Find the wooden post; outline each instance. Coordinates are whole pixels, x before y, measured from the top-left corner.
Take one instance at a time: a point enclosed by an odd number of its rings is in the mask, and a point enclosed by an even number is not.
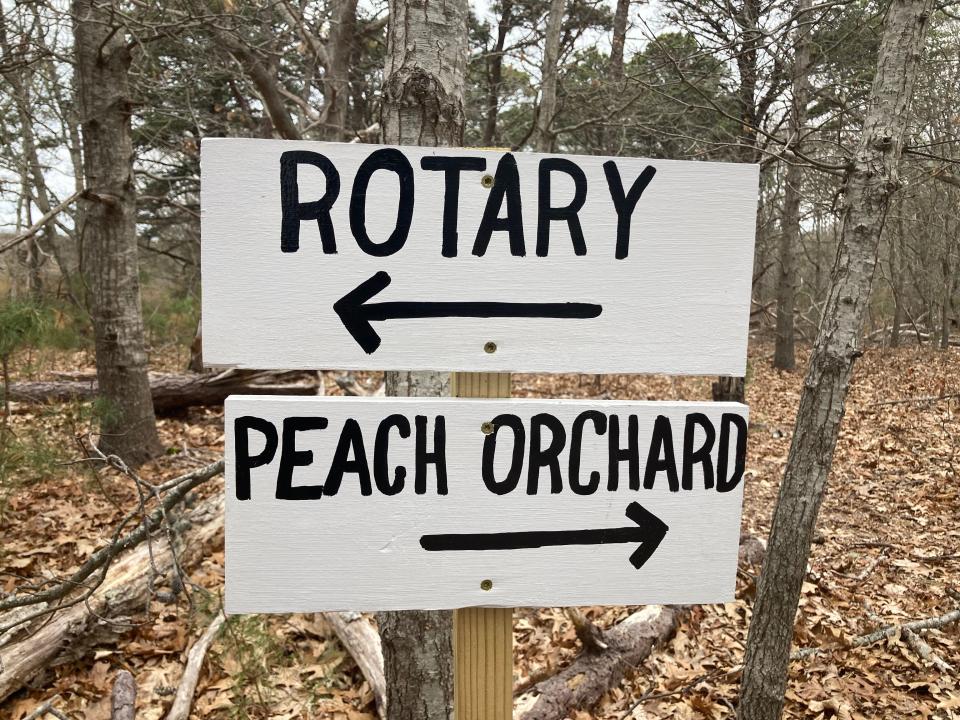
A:
[[[511,720],[513,703],[512,608],[476,608],[457,609],[454,615],[454,694],[455,720]],[[509,373],[453,373],[451,379],[451,395],[455,397],[476,398],[509,398],[511,391],[511,377]]]

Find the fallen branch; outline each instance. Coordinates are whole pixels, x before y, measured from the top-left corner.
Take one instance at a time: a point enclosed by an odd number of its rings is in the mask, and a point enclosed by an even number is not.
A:
[[[222,405],[227,396],[234,394],[259,395],[314,395],[318,392],[316,382],[277,383],[278,374],[265,372],[212,375],[194,374],[150,374],[150,383],[155,411],[160,414],[174,412],[190,406]],[[32,403],[67,402],[93,399],[99,394],[96,379],[80,380],[40,381],[11,383],[6,395],[10,401]]]
[[[29,605],[57,602],[74,591],[85,588],[85,581],[96,571],[106,566],[119,554],[138,545],[160,528],[166,514],[197,486],[223,472],[224,464],[222,460],[162,484],[157,489],[169,491],[164,495],[160,506],[144,519],[135,530],[121,537],[115,537],[113,541],[93,554],[67,579],[39,592],[15,594],[0,601],[0,613]],[[12,628],[11,622],[3,623],[3,616],[0,616],[0,637]],[[23,622],[23,618],[18,618],[17,623]]]
[[[916,632],[907,628],[903,628],[903,636],[912,650],[924,660],[928,661],[938,670],[943,673],[953,674],[954,669],[950,664],[946,662],[935,653],[930,645],[923,640]]]
[[[218,612],[199,639],[188,651],[185,667],[172,704],[166,716],[166,720],[188,720],[193,703],[194,696],[203,663],[210,646],[219,632],[226,618],[223,612]]]
[[[681,610],[669,606],[651,605],[644,608],[602,633],[603,650],[585,649],[578,658],[560,672],[523,693],[515,702],[515,716],[520,720],[560,720],[569,716],[572,710],[592,707],[609,688],[620,682],[627,672],[649,656],[654,647],[668,639],[675,631]]]
[[[52,715],[60,720],[67,720],[66,716],[54,708],[55,703],[61,700],[61,696],[58,694],[43,703],[22,719],[25,720],[41,720],[48,714]]]
[[[943,394],[935,396],[923,396],[876,402],[867,404],[863,407],[871,407],[906,404],[917,404],[938,402],[960,398],[960,393],[953,393],[951,394]]]
[[[131,628],[130,617],[142,613],[151,600],[158,597],[157,589],[174,573],[176,562],[184,568],[197,563],[214,541],[222,538],[224,498],[223,493],[218,493],[174,521],[178,557],[166,540],[166,531],[157,534],[153,542],[145,542],[115,559],[102,581],[85,599],[67,598],[60,600],[57,606],[49,608],[26,637],[0,647],[0,702],[46,668],[85,656],[89,648],[97,644],[114,640],[118,634]]]
[[[901,633],[929,629],[939,629],[960,620],[960,607],[942,615],[900,624],[891,624],[869,633],[852,638],[845,646],[848,649],[860,648],[874,644],[899,632]],[[815,656],[828,651],[818,647],[798,649],[790,655],[790,660],[800,660]]]
[[[383,720],[387,720],[386,697],[386,683],[384,674],[381,641],[378,633],[367,619],[359,613],[351,612],[328,612],[320,614],[334,630],[342,644],[355,661],[373,693],[379,717]]]

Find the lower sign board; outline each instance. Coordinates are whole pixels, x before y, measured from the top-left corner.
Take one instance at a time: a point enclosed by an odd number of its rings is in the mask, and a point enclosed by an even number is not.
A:
[[[227,399],[226,609],[232,613],[453,608],[471,606],[534,606],[722,602],[734,598],[747,426],[747,406],[731,403],[510,400],[232,397]]]

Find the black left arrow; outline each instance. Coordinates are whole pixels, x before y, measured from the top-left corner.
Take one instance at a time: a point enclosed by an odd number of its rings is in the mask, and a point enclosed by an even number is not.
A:
[[[567,545],[588,545],[614,543],[642,543],[631,555],[629,560],[636,569],[640,569],[659,547],[669,528],[664,522],[636,502],[631,502],[626,509],[625,515],[637,525],[627,527],[580,530],[529,531],[499,533],[451,534],[422,535],[420,545],[427,551],[475,551],[520,549]]]
[[[580,319],[595,318],[601,314],[602,306],[597,304],[566,302],[544,303],[478,302],[452,302],[410,301],[370,303],[370,299],[387,287],[392,280],[387,272],[379,271],[333,304],[333,308],[348,331],[366,353],[371,354],[380,346],[381,339],[372,326],[370,322],[397,319],[455,317],[491,318],[510,317]]]

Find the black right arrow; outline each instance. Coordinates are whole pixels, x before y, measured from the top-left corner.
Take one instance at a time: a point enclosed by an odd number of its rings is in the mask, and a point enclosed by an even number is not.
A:
[[[658,548],[669,528],[664,522],[636,502],[632,502],[627,506],[625,515],[637,525],[627,527],[584,530],[526,531],[520,532],[422,535],[420,545],[427,551],[465,551],[506,550],[565,545],[586,545],[616,543],[642,543],[628,559],[636,569],[640,569]]]
[[[371,354],[380,346],[381,339],[372,326],[370,322],[394,319],[454,317],[492,318],[505,317],[586,319],[599,317],[603,307],[597,304],[566,302],[546,303],[492,302],[487,301],[467,302],[456,301],[452,302],[413,301],[372,303],[368,301],[389,285],[392,280],[387,272],[379,271],[333,304],[333,308],[348,331],[367,354]]]

